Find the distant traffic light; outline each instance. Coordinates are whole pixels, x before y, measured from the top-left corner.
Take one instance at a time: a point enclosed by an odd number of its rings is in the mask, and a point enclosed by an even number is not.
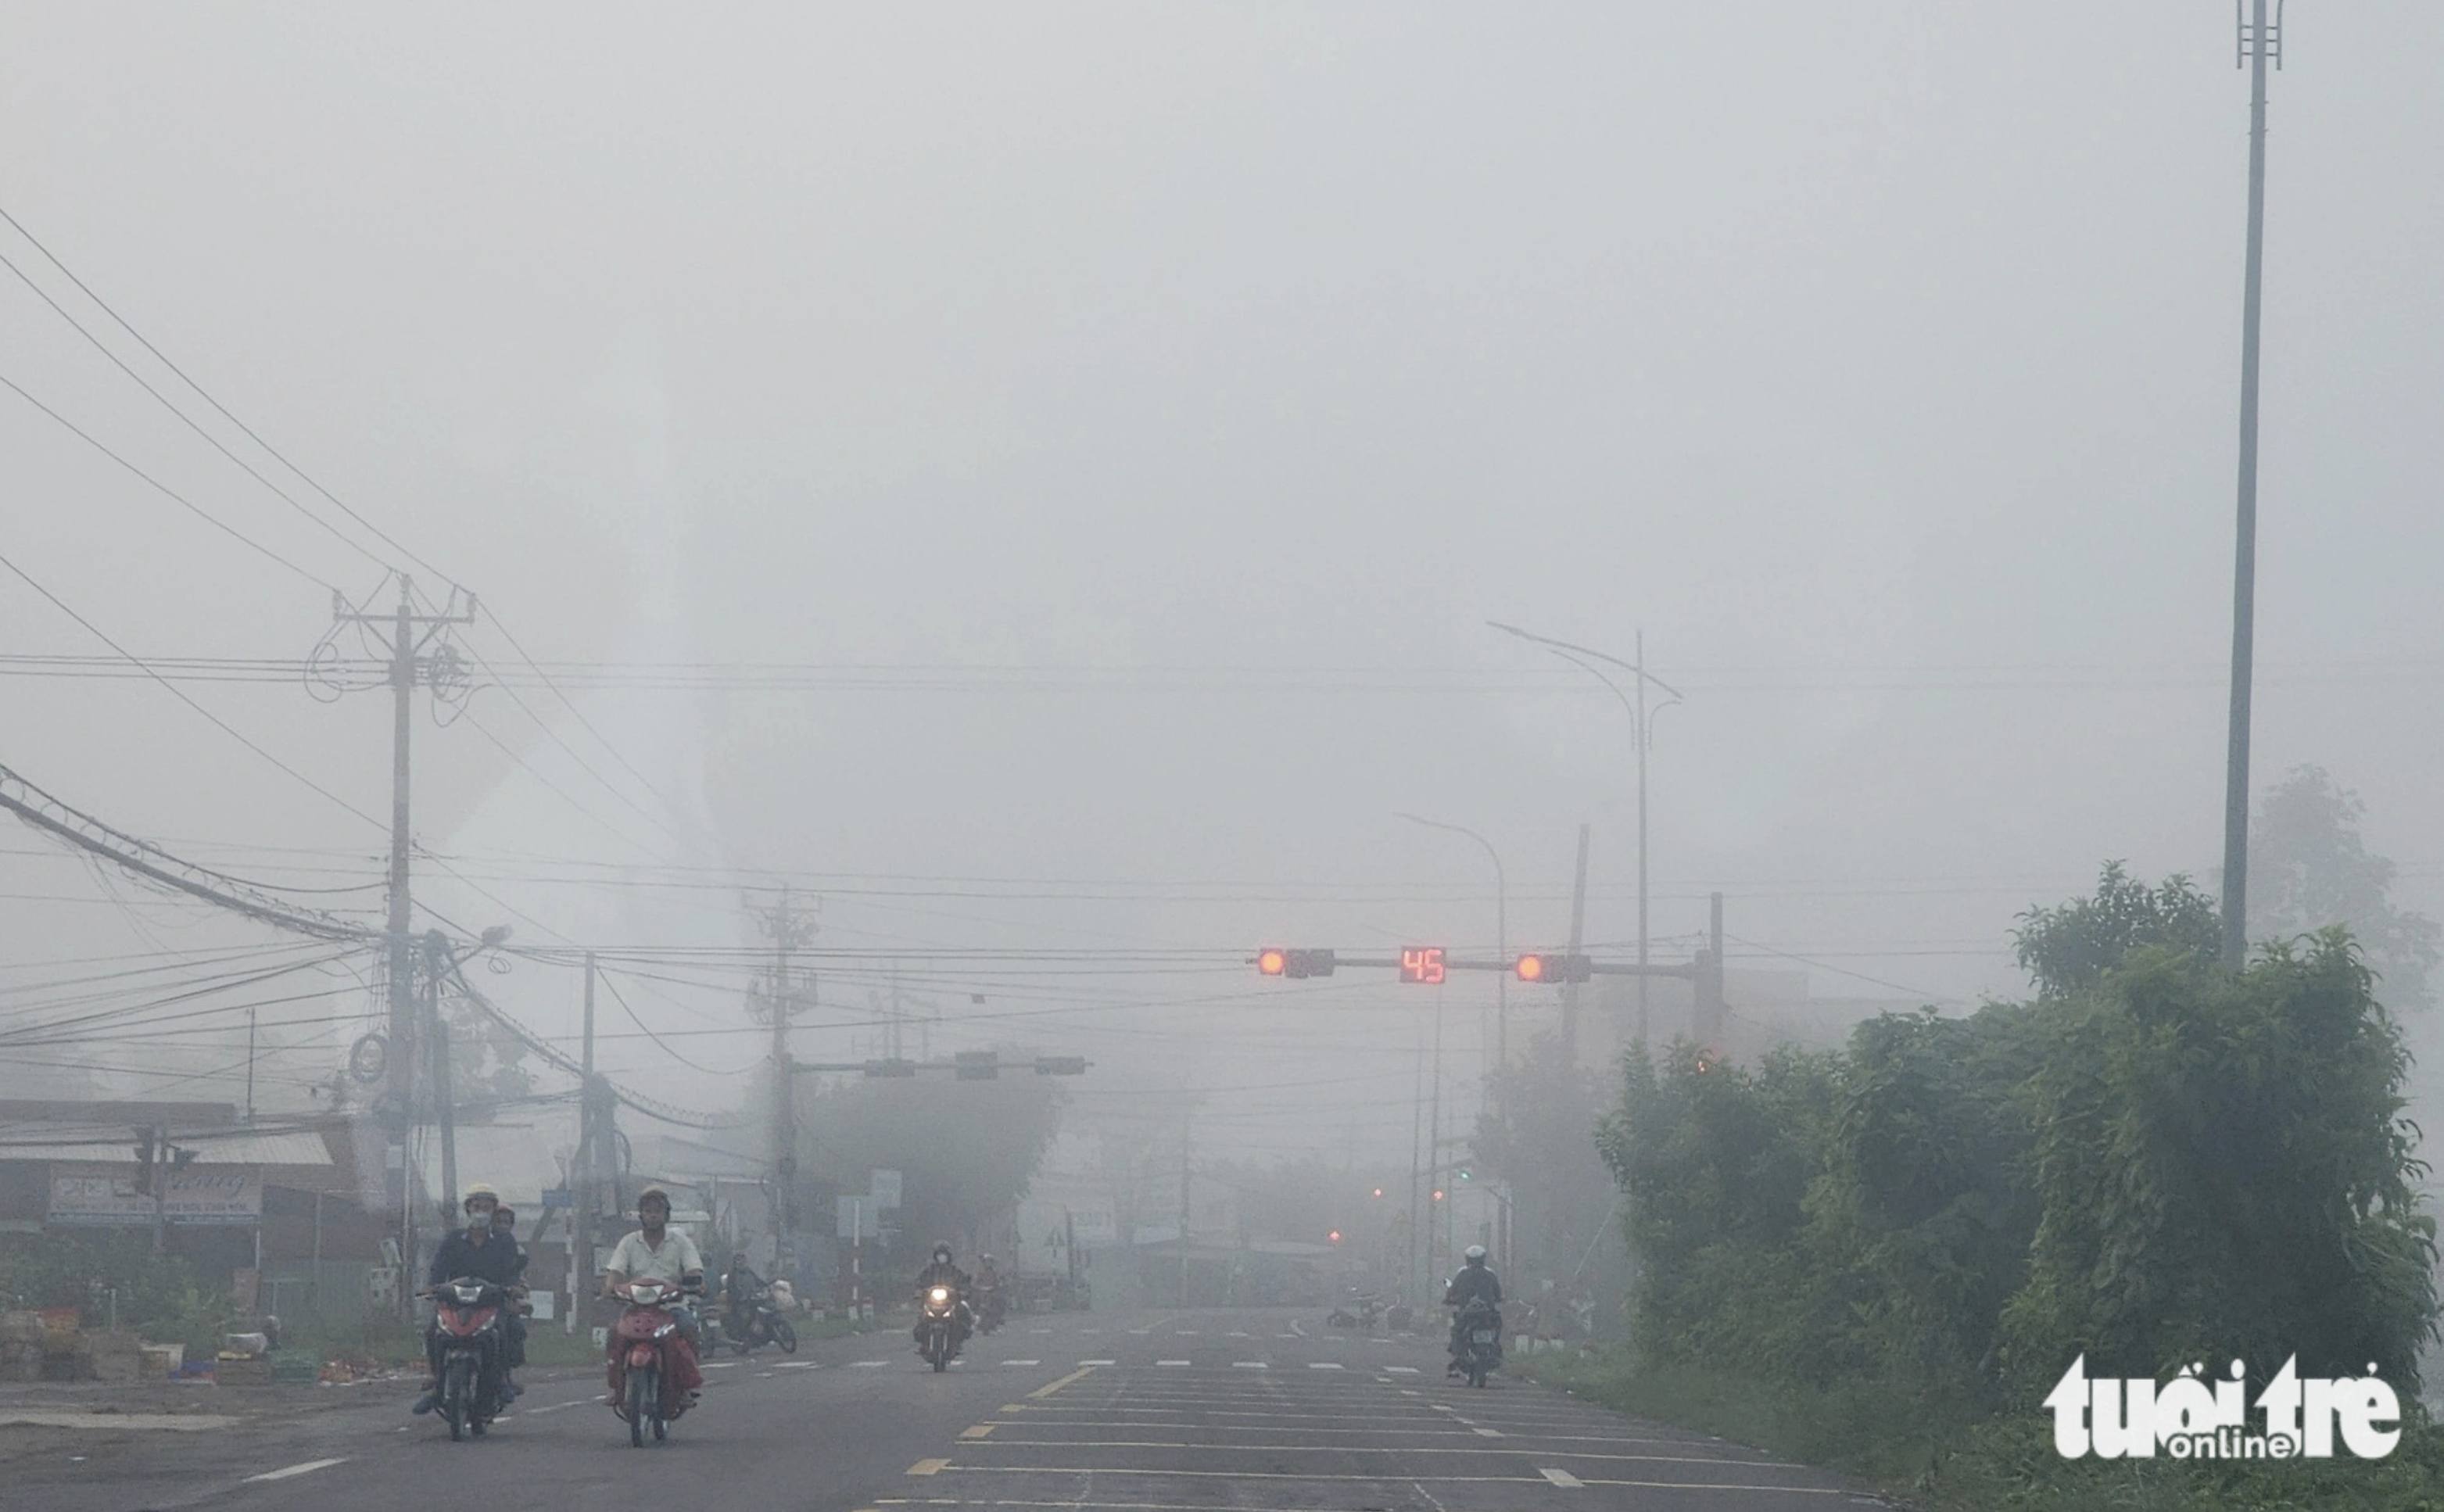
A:
[[[1373,1189],[1373,1197],[1379,1199],[1385,1195],[1384,1189],[1380,1187],[1377,1187]]]
[[[1432,1193],[1432,1199],[1436,1202],[1440,1202],[1444,1200],[1446,1195],[1445,1191],[1440,1189],[1435,1189]]]
[[[1264,948],[1255,960],[1261,974],[1294,979],[1332,976],[1335,968],[1335,952],[1330,950]]]
[[[1328,1232],[1328,1242],[1335,1245],[1341,1244],[1342,1236],[1341,1230],[1333,1229]]]
[[[1584,954],[1557,952],[1523,954],[1516,958],[1513,968],[1515,975],[1523,982],[1550,984],[1583,983],[1592,979],[1592,959]]]

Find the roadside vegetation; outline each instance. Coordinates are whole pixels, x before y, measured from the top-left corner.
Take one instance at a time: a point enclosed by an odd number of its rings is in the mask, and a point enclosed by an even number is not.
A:
[[[2094,895],[2024,914],[2016,947],[2037,994],[1958,1017],[1891,1013],[1859,1025],[1841,1051],[1775,1050],[1750,1067],[1713,1062],[1686,1044],[1625,1059],[1620,1100],[1597,1135],[1623,1195],[1625,1231],[1639,1265],[1624,1345],[1593,1356],[1521,1361],[1538,1376],[1619,1407],[1857,1474],[1889,1491],[1937,1508],[2444,1508],[2444,1430],[2416,1421],[2386,1462],[2064,1462],[2042,1399],[2080,1355],[2090,1377],[2171,1376],[2186,1363],[2247,1362],[2251,1391],[2293,1355],[2301,1375],[2360,1375],[2372,1362],[2416,1417],[2421,1351],[2436,1335],[2435,1227],[2416,1193],[2424,1173],[2404,1096],[2412,1060],[2359,945],[2338,925],[2268,946],[2237,976],[2217,967],[2215,905],[2181,877],[2149,888],[2109,865]]]

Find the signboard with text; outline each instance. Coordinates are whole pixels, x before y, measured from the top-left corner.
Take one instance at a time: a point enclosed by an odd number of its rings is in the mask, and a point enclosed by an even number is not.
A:
[[[58,1164],[51,1168],[46,1222],[57,1226],[134,1226],[153,1224],[156,1216],[155,1199],[139,1188],[138,1175],[123,1166]],[[161,1208],[168,1223],[176,1225],[254,1226],[261,1221],[262,1189],[258,1171],[252,1168],[210,1167],[171,1172]]]

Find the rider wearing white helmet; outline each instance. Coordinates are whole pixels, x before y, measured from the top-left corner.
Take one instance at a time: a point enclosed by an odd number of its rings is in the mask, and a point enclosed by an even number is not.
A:
[[[1483,1245],[1472,1245],[1464,1252],[1464,1266],[1451,1279],[1443,1301],[1454,1309],[1449,1348],[1452,1358],[1447,1374],[1457,1374],[1461,1370],[1460,1311],[1471,1301],[1481,1299],[1489,1304],[1498,1306],[1502,1299],[1499,1281],[1487,1262],[1487,1252]]]

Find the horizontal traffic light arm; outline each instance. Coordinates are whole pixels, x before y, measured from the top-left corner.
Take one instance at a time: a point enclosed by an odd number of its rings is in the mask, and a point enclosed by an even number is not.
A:
[[[1246,958],[1245,964],[1256,966],[1264,974],[1277,976],[1328,975],[1342,968],[1400,970],[1404,964],[1399,956],[1359,956],[1333,950],[1294,951],[1269,950]],[[1635,963],[1589,960],[1583,969],[1594,976],[1639,976],[1694,979],[1696,974],[1695,963],[1639,965]],[[1439,964],[1445,971],[1515,972],[1522,957],[1510,960],[1443,958]],[[1322,970],[1294,971],[1278,958],[1290,956],[1325,957]],[[1565,952],[1540,953],[1541,958],[1559,962]]]
[[[1006,1060],[988,1055],[980,1057],[928,1060],[884,1059],[851,1061],[814,1062],[792,1060],[789,1067],[793,1074],[826,1073],[860,1073],[871,1079],[912,1078],[921,1071],[968,1072],[972,1079],[977,1072],[1031,1072],[1040,1076],[1072,1076],[1084,1074],[1092,1062],[1081,1056],[1047,1056]]]

